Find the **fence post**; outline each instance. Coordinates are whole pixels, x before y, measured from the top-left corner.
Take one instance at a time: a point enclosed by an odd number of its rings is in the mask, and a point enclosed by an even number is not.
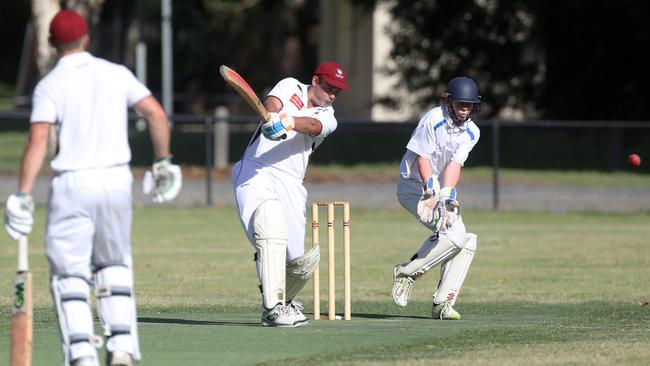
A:
[[[207,117],[204,121],[205,129],[205,148],[206,152],[205,159],[206,183],[206,206],[212,206],[212,169],[214,164],[213,159],[214,154],[213,151],[214,147],[213,144],[214,140],[213,136],[214,132],[214,122],[211,117]]]
[[[216,168],[223,169],[228,166],[229,142],[229,124],[228,120],[230,116],[228,108],[224,106],[217,106],[214,111],[216,122],[215,126],[214,143],[215,148],[214,153],[214,159]]]
[[[498,176],[499,170],[499,140],[500,128],[498,120],[492,120],[492,146],[493,168],[492,182],[493,188],[493,210],[498,211],[499,209],[499,180]]]

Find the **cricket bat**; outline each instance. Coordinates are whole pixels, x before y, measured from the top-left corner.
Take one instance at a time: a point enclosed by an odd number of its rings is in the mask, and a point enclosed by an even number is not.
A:
[[[237,91],[247,104],[266,122],[269,118],[269,113],[264,106],[254,91],[242,76],[241,76],[235,71],[224,65],[220,65],[220,73],[223,79],[236,91]]]
[[[30,366],[32,358],[32,341],[33,337],[32,320],[32,280],[28,265],[28,246],[27,237],[23,236],[18,241],[18,262],[17,271],[13,281],[13,296],[11,316],[11,339],[10,366]]]

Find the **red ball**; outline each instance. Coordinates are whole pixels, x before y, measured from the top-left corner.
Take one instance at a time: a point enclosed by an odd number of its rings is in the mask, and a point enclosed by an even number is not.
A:
[[[629,164],[633,167],[638,167],[641,163],[641,159],[639,155],[635,154],[631,154],[630,156],[629,154],[628,160]]]

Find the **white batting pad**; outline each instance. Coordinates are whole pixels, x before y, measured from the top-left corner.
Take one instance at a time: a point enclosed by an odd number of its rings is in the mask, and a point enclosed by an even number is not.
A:
[[[291,301],[304,286],[318,267],[320,259],[320,249],[317,244],[304,254],[288,263],[286,267],[286,300]]]
[[[110,352],[117,350],[127,352],[132,355],[134,359],[139,360],[140,356],[136,310],[133,289],[133,273],[131,268],[124,265],[112,265],[100,269],[95,275],[96,285],[97,308],[100,320],[104,329],[104,334],[107,338],[106,349]]]
[[[477,235],[470,233],[466,234],[469,238],[465,246],[459,253],[444,264],[441,268],[441,277],[438,289],[433,297],[433,302],[439,304],[446,302],[453,306],[456,301],[461,288],[469,269],[477,248]]]
[[[457,233],[450,232],[448,233],[440,233],[439,237],[432,236],[424,241],[417,253],[411,261],[403,265],[399,269],[398,276],[407,276],[416,279],[430,271],[436,265],[451,257],[455,256],[466,244],[469,239],[468,235],[464,233]]]
[[[254,214],[254,232],[256,255],[256,265],[262,289],[263,304],[266,309],[272,309],[278,304],[285,304],[285,290],[286,258],[288,235],[288,231],[282,207],[280,202],[276,200],[266,200],[257,209]]]
[[[77,277],[63,277],[53,276],[51,279],[51,289],[59,322],[64,354],[64,365],[68,365],[73,360],[82,357],[93,357],[97,358],[97,352],[93,343],[94,338],[93,319],[90,305],[88,301],[90,290],[90,286],[87,280]]]

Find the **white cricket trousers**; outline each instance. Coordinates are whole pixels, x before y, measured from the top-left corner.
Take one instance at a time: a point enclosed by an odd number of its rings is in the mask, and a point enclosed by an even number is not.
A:
[[[231,181],[235,192],[237,208],[239,212],[241,223],[251,244],[255,246],[253,218],[255,211],[261,203],[267,200],[279,200],[282,206],[288,227],[287,262],[304,255],[304,246],[306,218],[306,206],[307,192],[301,180],[286,174],[274,168],[269,167],[261,168],[253,168],[253,164],[245,161],[240,173],[241,160],[233,166]]]
[[[131,247],[132,201],[131,191],[133,178],[128,164],[113,167],[98,169],[88,169],[55,173],[50,184],[46,230],[46,255],[50,265],[51,274],[59,276],[74,275],[90,279],[92,267],[113,264],[123,264],[132,267]]]

